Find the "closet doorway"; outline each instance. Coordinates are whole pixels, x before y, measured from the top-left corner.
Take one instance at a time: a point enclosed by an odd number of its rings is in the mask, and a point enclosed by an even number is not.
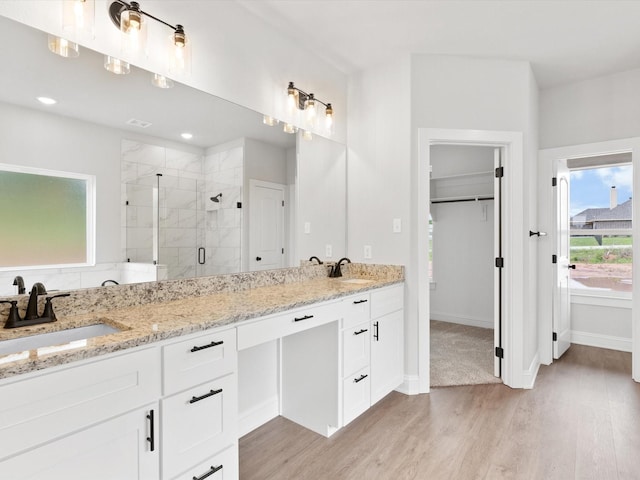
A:
[[[430,145],[429,291],[430,345],[430,383],[432,387],[493,383],[501,383],[500,360],[496,355],[500,354],[501,343],[500,310],[501,274],[500,269],[501,247],[501,149],[493,146],[453,145]]]

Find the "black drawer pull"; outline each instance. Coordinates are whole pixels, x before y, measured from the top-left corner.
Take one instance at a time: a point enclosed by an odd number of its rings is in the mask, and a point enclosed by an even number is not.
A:
[[[362,374],[359,378],[355,379],[354,378],[354,383],[358,383],[368,377],[368,375],[366,374]]]
[[[149,434],[150,436],[145,439],[149,442],[150,446],[150,450],[152,453],[155,449],[155,445],[154,424],[154,410],[150,410],[146,417],[149,421],[150,423],[149,430]]]
[[[358,300],[353,302],[353,304],[358,304],[365,303],[369,300],[363,299],[362,300]]]
[[[211,343],[206,345],[200,346],[195,346],[189,351],[192,352],[196,352],[202,350],[220,345],[224,343],[224,341],[218,341],[220,342],[212,341]]]
[[[198,476],[193,476],[193,480],[202,480],[212,475],[217,472],[223,468],[223,465],[221,465],[216,467],[212,466],[209,468],[211,469],[201,476],[197,477]]]
[[[379,341],[379,323],[380,322],[376,321],[373,326],[374,326],[374,332],[375,332],[373,336],[376,341]]]
[[[314,317],[314,315],[305,315],[305,316],[297,318],[294,318],[294,322],[296,322],[306,320]]]
[[[220,389],[216,390],[209,390],[211,391],[199,397],[193,396],[192,399],[188,401],[191,404],[195,403],[199,401],[218,394],[222,392],[223,390],[224,389]]]
[[[354,335],[359,335],[368,331],[368,329],[361,329],[361,330],[354,332],[353,336]]]

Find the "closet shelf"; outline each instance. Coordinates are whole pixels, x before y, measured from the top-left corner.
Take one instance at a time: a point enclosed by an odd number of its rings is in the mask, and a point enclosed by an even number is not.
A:
[[[443,203],[467,202],[474,201],[493,200],[494,196],[489,194],[487,195],[472,195],[466,196],[448,197],[444,197],[432,198],[431,201],[432,204]]]
[[[431,180],[450,179],[455,178],[459,178],[479,176],[493,175],[495,171],[491,170],[489,171],[472,172],[466,173],[456,174],[450,175],[446,175],[435,177],[431,177]]]

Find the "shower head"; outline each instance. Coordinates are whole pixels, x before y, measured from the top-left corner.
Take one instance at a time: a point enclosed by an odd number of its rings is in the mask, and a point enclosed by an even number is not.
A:
[[[212,202],[219,203],[220,201],[221,196],[222,198],[222,193],[219,193],[219,194],[213,197],[210,197],[210,199]]]

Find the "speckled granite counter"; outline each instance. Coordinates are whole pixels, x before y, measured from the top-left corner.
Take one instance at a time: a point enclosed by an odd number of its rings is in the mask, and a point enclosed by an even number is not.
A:
[[[310,266],[266,272],[226,275],[214,277],[74,291],[71,297],[56,299],[61,300],[56,307],[58,322],[8,330],[0,329],[0,341],[31,335],[102,323],[110,324],[120,329],[118,333],[87,339],[85,344],[72,349],[43,354],[35,350],[0,357],[0,379],[72,362],[213,328],[226,326],[247,320],[401,282],[405,279],[403,267],[351,264],[344,269],[345,278],[327,278],[325,266]],[[368,283],[354,283],[344,282],[350,278],[367,279]],[[2,311],[0,319],[6,318],[6,311]]]

